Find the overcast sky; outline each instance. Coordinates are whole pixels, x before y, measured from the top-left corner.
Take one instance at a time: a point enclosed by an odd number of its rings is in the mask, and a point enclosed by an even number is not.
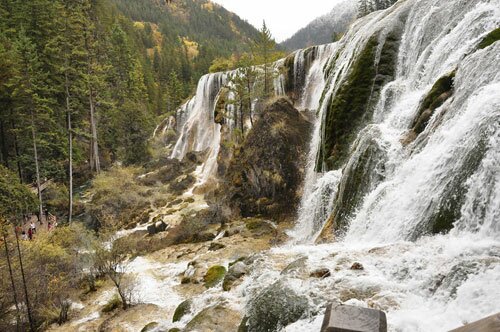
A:
[[[221,4],[227,9],[233,12],[258,28],[262,27],[262,21],[265,20],[273,35],[278,42],[280,42],[292,36],[296,31],[305,26],[315,18],[329,12],[339,0],[211,0],[214,2]]]

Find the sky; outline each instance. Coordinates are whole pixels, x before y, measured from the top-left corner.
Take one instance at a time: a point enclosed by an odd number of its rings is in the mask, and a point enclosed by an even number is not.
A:
[[[341,0],[212,0],[213,2],[218,3],[236,14],[258,28],[262,27],[262,21],[265,20],[267,25],[277,42],[281,42],[290,37],[301,28],[305,26],[314,19],[327,13]]]

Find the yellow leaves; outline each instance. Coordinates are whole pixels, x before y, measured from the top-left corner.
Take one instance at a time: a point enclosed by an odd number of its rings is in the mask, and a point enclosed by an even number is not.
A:
[[[186,48],[188,57],[191,61],[193,59],[199,55],[198,43],[194,41],[189,40],[189,38],[187,37],[182,37],[182,41]]]

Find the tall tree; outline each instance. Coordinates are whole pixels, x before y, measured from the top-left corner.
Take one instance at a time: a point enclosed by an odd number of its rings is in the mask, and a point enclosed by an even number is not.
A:
[[[254,57],[257,63],[262,64],[264,73],[264,89],[263,93],[266,98],[270,96],[271,92],[272,82],[272,71],[271,64],[274,59],[275,61],[276,43],[274,39],[273,39],[270,31],[266,25],[265,21],[263,21],[263,25],[259,32],[259,33],[252,46]]]

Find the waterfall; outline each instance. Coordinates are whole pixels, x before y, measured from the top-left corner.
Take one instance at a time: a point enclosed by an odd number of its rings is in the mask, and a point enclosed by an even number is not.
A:
[[[498,26],[500,7],[490,2],[474,1],[466,2],[452,1],[444,3],[429,0],[425,1],[401,1],[389,10],[374,13],[356,22],[337,47],[338,51],[330,55],[334,62],[318,117],[320,121],[316,126],[312,139],[304,194],[296,230],[299,240],[313,240],[335,206],[335,199],[339,199],[337,189],[347,175],[342,178],[342,169],[317,174],[314,169],[322,161],[316,159],[321,148],[321,123],[324,119],[328,104],[339,88],[356,57],[368,38],[376,31],[382,30],[382,36],[390,25],[399,24],[395,18],[402,15],[407,16],[398,53],[396,72],[394,79],[382,89],[370,126],[375,127],[379,134],[375,141],[385,150],[384,181],[366,189],[357,210],[350,218],[345,241],[364,240],[384,242],[397,239],[412,239],[426,233],[426,223],[445,197],[452,177],[463,168],[487,131],[494,136],[497,129],[493,128],[499,117],[498,93],[491,93],[495,86],[487,88],[498,80],[498,46],[482,51],[472,52],[479,40],[488,32]],[[400,141],[415,115],[419,103],[438,78],[457,68],[455,80],[455,95],[437,110],[423,134],[407,148]],[[498,150],[498,146],[490,143],[484,158]],[[356,141],[363,141],[363,135],[370,135],[374,130],[361,130]],[[355,163],[359,155],[351,151],[350,161],[345,164]],[[447,27],[437,29],[442,23],[444,17],[450,18]],[[461,223],[466,216],[462,213]],[[492,206],[484,206],[487,211]]]
[[[498,312],[500,295],[500,75],[500,41],[479,50],[477,45],[491,31],[500,26],[500,0],[400,0],[387,9],[370,13],[354,22],[339,42],[297,51],[285,59],[277,61],[272,67],[276,73],[273,82],[275,95],[288,95],[302,113],[311,115],[314,126],[310,141],[302,199],[295,227],[289,231],[291,241],[257,255],[251,269],[240,285],[228,292],[212,289],[192,299],[200,309],[223,299],[241,309],[254,296],[279,279],[308,301],[311,315],[285,327],[284,332],[320,331],[324,309],[328,303],[337,302],[381,309],[387,313],[389,331],[445,331]],[[238,73],[234,72],[207,74],[199,82],[195,96],[181,107],[179,125],[182,129],[171,157],[181,159],[190,151],[207,151],[205,162],[197,171],[199,185],[214,176],[221,142],[221,125],[214,122],[214,110],[226,87],[231,86],[230,77]],[[303,256],[305,273],[283,273],[283,267],[294,261]],[[329,268],[332,276],[321,279],[309,277],[309,272],[319,268]],[[317,239],[331,234],[328,243],[316,244]],[[363,270],[350,269],[355,261],[363,265]],[[363,90],[347,90],[355,83],[361,85]],[[347,127],[349,132],[331,136],[343,130],[339,123]],[[344,118],[334,116],[347,108]],[[344,144],[331,144],[332,137]],[[255,111],[259,103],[255,99],[252,106]],[[228,118],[228,128],[235,127]],[[231,113],[238,110],[229,104]]]

